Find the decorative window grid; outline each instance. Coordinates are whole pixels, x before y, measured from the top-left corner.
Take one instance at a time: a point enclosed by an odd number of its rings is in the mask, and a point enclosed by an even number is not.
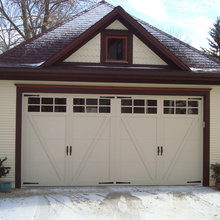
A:
[[[192,115],[198,115],[199,113],[199,102],[195,100],[164,100],[163,105],[163,113],[166,114],[181,114],[181,115],[185,114]]]
[[[41,97],[29,97],[28,100],[28,112],[66,112],[66,98],[59,98]]]
[[[73,98],[73,112],[76,113],[110,113],[111,111],[111,99],[105,99],[99,98],[101,99],[93,98]]]
[[[149,99],[122,99],[121,102],[121,113],[126,114],[157,114],[157,100]]]

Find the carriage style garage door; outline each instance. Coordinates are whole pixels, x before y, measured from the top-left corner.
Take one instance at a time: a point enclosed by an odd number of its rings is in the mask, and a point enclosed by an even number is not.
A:
[[[55,186],[95,185],[110,184],[153,185],[179,185],[202,183],[203,127],[203,101],[201,97],[166,96],[142,96],[98,95],[30,94],[23,94],[22,131],[22,185]]]

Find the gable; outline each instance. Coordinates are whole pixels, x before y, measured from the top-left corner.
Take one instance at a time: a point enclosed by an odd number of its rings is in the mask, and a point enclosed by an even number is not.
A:
[[[113,23],[106,27],[106,29],[113,30],[128,30],[120,21],[116,20],[113,22]]]
[[[138,38],[135,36],[133,36],[133,64],[151,65],[167,65],[167,63],[166,63],[148,47]]]
[[[64,62],[73,62],[98,63],[100,62],[100,46],[101,34],[99,34],[94,37],[94,38],[89,41],[74,53],[67,58]]]
[[[102,56],[101,51],[102,48],[101,43],[102,42],[101,37],[102,37],[100,33],[99,33],[80,48],[63,61],[65,62],[76,63],[100,63],[102,59],[101,56]],[[168,64],[164,61],[146,45],[136,36],[132,33],[132,64],[137,65],[166,65]],[[110,24],[110,25],[106,27],[106,30],[114,31],[115,30],[128,31],[128,30],[120,21],[116,20],[115,21]]]

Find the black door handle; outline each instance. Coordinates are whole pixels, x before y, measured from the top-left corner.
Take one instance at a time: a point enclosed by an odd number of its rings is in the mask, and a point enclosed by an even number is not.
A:
[[[160,153],[160,147],[158,145],[157,150],[157,154],[159,157]]]
[[[72,154],[72,146],[70,146],[70,157]]]
[[[163,153],[163,146],[161,146],[161,157]]]
[[[66,154],[68,157],[68,146],[66,146]]]

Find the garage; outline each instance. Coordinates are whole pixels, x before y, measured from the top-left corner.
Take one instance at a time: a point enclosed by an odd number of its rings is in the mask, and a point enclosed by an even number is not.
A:
[[[23,93],[22,102],[21,177],[21,186],[70,186],[93,185],[116,185],[120,184],[129,185],[176,185],[201,184],[203,180],[203,96],[179,96],[133,95],[99,94],[95,95],[87,94],[34,93]]]

